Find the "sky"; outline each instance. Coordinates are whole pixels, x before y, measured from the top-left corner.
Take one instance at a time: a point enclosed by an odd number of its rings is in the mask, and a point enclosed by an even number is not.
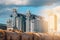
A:
[[[29,9],[31,13],[31,14],[35,14],[38,15],[43,16],[47,19],[45,20],[49,20],[46,18],[48,18],[48,14],[53,13],[51,14],[56,14],[58,17],[58,26],[60,26],[60,20],[59,22],[60,18],[60,15],[59,17],[60,13],[60,0],[0,0],[0,23],[2,23],[6,24],[6,22],[9,18],[10,15],[13,14],[12,9],[15,8],[17,9],[18,13],[21,13],[26,14]]]

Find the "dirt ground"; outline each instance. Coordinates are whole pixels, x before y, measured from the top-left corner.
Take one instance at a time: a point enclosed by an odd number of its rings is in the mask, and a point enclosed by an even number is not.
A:
[[[38,33],[28,32],[24,32],[17,30],[8,30],[10,31],[4,30],[0,30],[0,40],[60,40],[60,34],[48,33]]]

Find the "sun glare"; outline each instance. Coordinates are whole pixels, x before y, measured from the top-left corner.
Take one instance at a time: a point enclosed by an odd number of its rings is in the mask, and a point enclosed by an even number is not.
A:
[[[50,10],[45,10],[45,12],[47,16],[45,18],[46,21],[48,21],[48,32],[56,32],[57,33],[58,32],[59,34],[60,30],[60,12],[59,14],[58,10],[54,9],[48,9]]]

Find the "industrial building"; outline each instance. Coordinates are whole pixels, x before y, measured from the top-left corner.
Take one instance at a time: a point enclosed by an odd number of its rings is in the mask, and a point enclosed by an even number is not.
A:
[[[17,9],[14,9],[13,12],[13,14],[12,14],[7,22],[7,30],[12,29],[16,29],[21,30],[25,32],[47,32],[48,30],[48,22],[44,20],[44,17],[35,15],[33,14],[29,11],[25,14],[19,13],[15,10]]]

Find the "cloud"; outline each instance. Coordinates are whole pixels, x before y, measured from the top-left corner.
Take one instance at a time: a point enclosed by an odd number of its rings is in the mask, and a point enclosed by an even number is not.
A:
[[[3,8],[3,6],[0,11],[0,13],[7,11],[12,11],[14,9],[18,9],[18,7],[7,7]]]
[[[0,4],[11,5],[19,5],[32,6],[40,6],[47,5],[51,5],[55,3],[59,3],[60,1],[60,0],[0,0]]]
[[[41,13],[48,14],[60,14],[60,6],[54,6],[48,7],[50,6],[46,7],[44,8],[46,9],[42,9],[41,12]]]
[[[30,0],[30,5],[40,5],[38,6],[43,5],[50,5],[54,3],[55,1],[56,0],[52,1],[54,0],[32,0],[34,1]]]
[[[10,5],[14,4],[15,5],[26,5],[28,0],[0,0],[0,4]]]
[[[4,17],[5,18],[9,17],[13,12],[13,9],[15,9],[13,8],[18,9],[18,7],[5,7],[6,8],[2,7],[0,11],[0,18]]]
[[[55,14],[60,14],[60,5],[56,5],[54,4],[50,6],[44,6],[42,9],[42,11],[41,9],[39,13],[48,14],[52,14],[50,13]]]
[[[39,8],[38,12],[40,16],[41,15],[44,16],[48,21],[48,16],[52,14],[57,15],[59,24],[60,24],[60,6],[56,6],[52,5],[53,6],[45,6],[41,8],[43,9]]]
[[[51,14],[57,15],[58,19],[58,23],[60,24],[60,6],[56,6],[52,7],[49,7],[51,8],[41,10],[42,15],[46,16],[47,15],[48,16]],[[45,15],[44,15],[44,14],[45,14]]]

